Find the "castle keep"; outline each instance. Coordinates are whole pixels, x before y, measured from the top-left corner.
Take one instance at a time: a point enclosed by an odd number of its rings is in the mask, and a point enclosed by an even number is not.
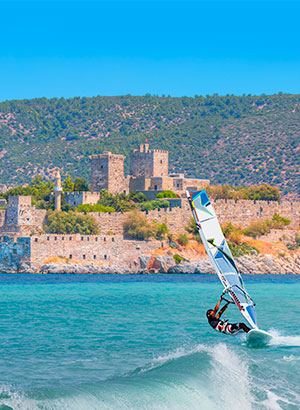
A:
[[[115,155],[108,151],[104,151],[103,154],[97,155],[92,155],[91,160],[91,192],[99,192],[104,189],[114,194],[124,192],[125,185],[124,182],[124,161],[125,157],[122,155]]]
[[[152,150],[149,149],[149,144],[142,144],[139,149],[135,149],[131,151],[130,156],[130,175],[137,178],[142,177],[142,178],[163,177],[168,176],[168,151],[154,149]]]

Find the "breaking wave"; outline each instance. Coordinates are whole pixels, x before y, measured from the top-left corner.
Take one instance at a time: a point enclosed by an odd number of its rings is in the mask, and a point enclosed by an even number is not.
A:
[[[210,410],[225,409],[223,410],[281,409],[281,403],[296,405],[296,395],[294,401],[280,396],[264,386],[263,381],[256,377],[250,369],[258,364],[249,362],[247,351],[236,353],[233,347],[229,347],[223,343],[212,346],[201,344],[197,345],[192,348],[179,348],[165,355],[158,356],[141,368],[136,369],[128,374],[106,380],[97,384],[84,384],[76,387],[49,389],[42,389],[24,392],[10,386],[2,386],[0,392],[0,410],[43,410],[66,409],[87,410],[91,409],[118,410],[132,409],[161,410],[196,410],[201,409]]]

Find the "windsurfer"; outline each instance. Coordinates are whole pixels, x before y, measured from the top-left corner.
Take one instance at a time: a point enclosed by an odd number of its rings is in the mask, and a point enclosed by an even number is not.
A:
[[[210,325],[216,330],[222,333],[234,335],[242,330],[247,333],[251,330],[248,326],[243,323],[235,323],[231,324],[226,320],[220,320],[221,315],[225,312],[228,306],[233,301],[228,301],[221,296],[219,300],[214,309],[209,309],[206,313],[207,318]],[[218,311],[222,300],[226,301],[225,305],[220,309],[219,314]]]

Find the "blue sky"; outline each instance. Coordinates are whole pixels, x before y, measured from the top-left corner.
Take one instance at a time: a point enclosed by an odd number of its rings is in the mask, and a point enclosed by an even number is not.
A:
[[[4,1],[0,1],[0,100],[42,97],[62,97],[130,94],[137,95],[152,94],[178,96],[206,95],[215,93],[224,94],[268,94],[280,92],[300,93],[300,32],[299,27],[300,1],[261,1],[257,0],[215,1],[163,1],[156,0],[122,1],[74,1],[70,0]]]

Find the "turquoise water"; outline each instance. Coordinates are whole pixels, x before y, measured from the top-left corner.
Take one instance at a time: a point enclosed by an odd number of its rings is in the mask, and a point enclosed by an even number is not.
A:
[[[17,409],[183,409],[242,409],[300,409],[300,277],[249,276],[244,278],[248,290],[256,302],[260,328],[273,332],[274,338],[272,344],[263,348],[249,348],[242,337],[222,336],[209,327],[205,318],[206,309],[213,306],[220,294],[221,287],[215,276],[203,275],[158,275],[140,276],[100,275],[96,276],[36,275],[2,275],[0,277],[0,313],[1,327],[0,350],[0,410]],[[230,306],[229,319],[239,321],[239,312]]]

